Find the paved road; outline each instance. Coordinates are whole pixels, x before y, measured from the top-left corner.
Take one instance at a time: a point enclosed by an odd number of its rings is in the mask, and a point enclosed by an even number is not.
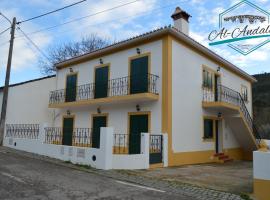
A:
[[[116,200],[133,200],[151,199],[155,200],[159,199],[164,200],[193,200],[189,197],[181,196],[152,188],[147,188],[137,185],[119,181],[102,176],[72,169],[44,161],[31,158],[12,153],[8,153],[0,149],[0,199],[15,199],[39,200],[47,199],[58,200],[75,199]]]

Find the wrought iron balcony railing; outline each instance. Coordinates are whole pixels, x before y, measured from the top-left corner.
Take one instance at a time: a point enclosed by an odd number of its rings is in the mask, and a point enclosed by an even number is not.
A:
[[[73,129],[72,140],[72,146],[89,147],[91,147],[92,143],[92,132],[90,128],[75,128]],[[59,127],[46,127],[45,130],[45,143],[50,144],[62,145],[63,139],[63,128]]]
[[[39,133],[39,124],[6,124],[6,137],[18,138],[27,139],[38,139]]]
[[[55,104],[74,101],[79,101],[84,100],[95,99],[95,90],[102,90],[107,89],[107,95],[103,97],[123,96],[138,93],[147,93],[158,94],[157,86],[158,76],[152,74],[148,74],[147,77],[143,77],[135,76],[134,77],[130,76],[119,78],[109,80],[108,83],[92,83],[78,86],[74,89],[70,88],[68,90],[64,89],[53,91],[50,92],[50,96],[49,101],[50,104]],[[132,85],[131,87],[131,83],[133,83]],[[132,87],[132,92],[131,90]]]
[[[203,102],[222,102],[229,103],[231,104],[239,107],[243,115],[245,120],[249,127],[253,132],[254,137],[260,141],[261,137],[261,136],[256,125],[253,120],[246,106],[242,96],[240,93],[227,87],[222,85],[218,85],[215,91],[203,88]]]

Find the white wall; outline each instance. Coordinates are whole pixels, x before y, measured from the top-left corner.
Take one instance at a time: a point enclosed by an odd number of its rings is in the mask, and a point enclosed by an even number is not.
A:
[[[151,132],[161,132],[161,107],[162,89],[161,85],[162,81],[162,40],[143,45],[137,47],[141,49],[141,54],[151,52],[150,73],[160,77],[158,81],[157,89],[159,93],[159,100],[150,102],[141,102],[139,103],[135,101],[131,103],[117,103],[105,105],[93,105],[75,108],[54,109],[55,111],[55,120],[53,124],[55,126],[62,126],[62,116],[66,114],[67,110],[70,110],[75,116],[75,127],[92,127],[91,122],[91,114],[97,114],[97,107],[101,108],[102,113],[108,113],[108,126],[114,127],[116,133],[127,133],[128,119],[128,112],[136,112],[136,105],[139,104],[142,111],[151,111]],[[136,48],[125,50],[106,56],[102,57],[104,64],[110,63],[110,79],[119,78],[128,76],[128,72],[129,62],[128,58],[137,55]],[[71,66],[74,72],[78,72],[78,85],[88,84],[93,82],[95,66],[99,65],[99,59],[95,59],[77,65]],[[66,76],[69,72],[69,68],[58,70],[57,77],[57,89],[64,89],[65,87]]]
[[[7,109],[6,124],[31,124],[48,123],[52,123],[53,110],[48,109],[49,99],[49,92],[55,89],[55,77],[51,77],[53,78],[49,78],[24,84],[18,85],[19,86],[10,87],[9,92]]]
[[[215,142],[203,142],[203,116],[217,116],[218,113],[212,113],[203,109],[202,106],[202,65],[206,65],[216,71],[218,67],[218,65],[210,60],[181,44],[173,40],[172,49],[173,47],[172,56],[172,64],[173,70],[172,78],[173,86],[172,91],[173,95],[172,102],[173,109],[172,114],[173,121],[172,125],[173,139],[173,151],[176,152],[200,151],[209,150],[215,150]],[[241,91],[241,83],[247,86],[251,89],[249,82],[221,67],[221,84],[239,92]],[[233,132],[227,126],[226,128],[226,121],[222,132],[224,141],[223,148],[235,148],[240,146],[234,136]],[[249,90],[249,103],[246,105],[251,112],[251,91]]]
[[[270,151],[266,152],[258,151],[254,151],[253,154],[253,172],[254,179],[270,180]]]
[[[71,146],[48,144],[44,143],[45,137],[44,125],[40,125],[40,130],[38,139],[19,138],[5,137],[4,140],[4,146],[24,151],[46,156],[66,161],[69,161],[75,164],[89,165],[94,168],[107,170],[110,169],[149,169],[149,133],[142,133],[141,142],[141,154],[131,155],[128,154],[124,155],[113,154],[113,136],[114,130],[110,127],[105,128],[101,128],[100,143],[100,148],[90,148]]]

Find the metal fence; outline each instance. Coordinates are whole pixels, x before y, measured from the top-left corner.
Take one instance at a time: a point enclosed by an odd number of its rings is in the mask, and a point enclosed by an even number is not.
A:
[[[74,146],[87,147],[91,147],[92,145],[92,129],[88,128],[75,128],[73,132],[73,144]]]
[[[39,133],[39,124],[6,124],[6,137],[18,138],[33,139],[38,139]]]
[[[162,151],[162,135],[152,135],[154,134],[150,135],[150,139],[149,144],[150,142],[150,147],[149,152],[152,153],[161,153]]]
[[[129,147],[129,134],[114,134],[113,137],[113,153],[116,154],[128,154],[129,150],[128,151]]]
[[[90,128],[75,128],[73,129],[72,140],[72,146],[89,147],[91,147],[92,136],[92,132]],[[63,129],[60,127],[46,127],[45,130],[45,143],[50,144],[54,144],[61,145],[63,140]]]
[[[45,130],[45,143],[50,144],[60,144],[58,145],[62,144],[62,128],[58,127],[46,127]]]
[[[78,86],[75,88],[69,88],[68,93],[68,94],[73,95],[75,96],[73,97],[68,97],[65,89],[58,90],[50,92],[49,103],[52,104],[62,103],[66,102],[70,102],[70,100],[78,101],[85,100],[94,99],[95,97],[95,91],[96,87],[95,83],[91,83],[89,84]],[[108,88],[108,97],[129,95],[130,93],[130,81],[136,79],[138,79],[139,84],[138,85],[140,88],[143,83],[137,75],[136,77],[128,76],[126,77],[123,77],[109,80],[105,87],[104,86],[99,84],[100,88],[104,88]],[[149,74],[147,76],[147,92],[154,94],[158,94],[157,86],[157,82],[159,78],[157,75]]]

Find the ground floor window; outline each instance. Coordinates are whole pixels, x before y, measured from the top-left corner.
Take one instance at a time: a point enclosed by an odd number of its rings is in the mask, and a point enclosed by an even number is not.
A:
[[[215,120],[214,119],[210,119],[206,118],[204,120],[204,132],[203,139],[213,139],[214,135],[214,124]]]

